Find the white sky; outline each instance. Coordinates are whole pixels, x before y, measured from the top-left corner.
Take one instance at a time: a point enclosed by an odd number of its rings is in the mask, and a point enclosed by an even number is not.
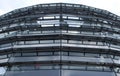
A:
[[[15,9],[24,7],[33,5],[43,3],[54,3],[58,2],[73,3],[82,4],[95,7],[107,10],[111,12],[120,16],[120,0],[0,0],[0,15],[4,14],[5,13]]]
[[[0,15],[1,15],[8,12],[13,10],[16,9],[24,7],[33,5],[43,3],[55,3],[59,2],[72,3],[82,4],[95,7],[107,10],[111,12],[120,16],[120,0],[0,0]],[[0,74],[5,70],[1,69],[0,69]]]

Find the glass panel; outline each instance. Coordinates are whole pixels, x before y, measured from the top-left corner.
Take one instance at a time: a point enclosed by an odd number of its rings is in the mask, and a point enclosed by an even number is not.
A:
[[[49,17],[44,17],[44,19],[54,19],[54,16],[47,16]]]
[[[55,40],[55,43],[60,43],[60,40]]]
[[[63,64],[62,69],[68,69],[70,67],[68,65],[64,65]]]
[[[60,75],[60,71],[58,70],[33,70],[29,71],[14,71],[16,72],[10,71],[6,72],[5,76],[42,76],[40,75],[45,76],[60,76],[59,73]]]
[[[72,56],[84,56],[84,53],[74,52],[69,52],[69,55]]]
[[[4,76],[5,73],[7,68],[5,67],[0,67],[0,75],[3,76]]]
[[[104,67],[104,71],[111,71],[113,70],[109,67]]]
[[[21,56],[21,53],[14,53],[13,56]]]
[[[7,58],[7,55],[0,55],[0,59],[5,58]]]
[[[49,55],[53,55],[53,52],[39,52],[38,55],[44,56]]]
[[[103,67],[101,66],[89,66],[88,64],[87,69],[88,70],[90,70],[101,71],[103,70]]]
[[[67,56],[68,56],[68,52],[61,52],[62,55]]]
[[[67,40],[62,40],[62,43],[67,43]]]
[[[13,45],[10,43],[6,44],[2,44],[0,47],[7,47]]]
[[[86,66],[84,65],[79,65],[77,66],[71,66],[68,68],[73,69],[85,70],[86,68]]]
[[[10,27],[14,27],[19,25],[18,24],[11,24]]]
[[[79,19],[79,17],[68,17],[68,19]]]
[[[54,67],[50,66],[39,66],[39,69],[52,69]]]
[[[81,41],[69,40],[68,44],[69,43],[71,43],[76,44],[80,42],[81,42]]]
[[[38,44],[40,42],[38,41],[25,41],[26,44]]]
[[[37,53],[32,53],[34,52],[30,53],[29,52],[27,53],[22,53],[22,56],[36,56]]]
[[[43,40],[41,41],[39,42],[41,43],[53,43],[53,40]]]
[[[91,71],[87,71],[73,70],[62,70],[62,76],[117,76],[113,73],[115,72],[105,72]]]
[[[89,53],[85,53],[85,56],[92,57],[99,57],[99,54],[95,54]]]
[[[43,27],[52,27],[54,25],[40,25]]]
[[[17,43],[20,44],[22,44],[20,45],[24,44],[24,41],[20,41],[20,42]]]

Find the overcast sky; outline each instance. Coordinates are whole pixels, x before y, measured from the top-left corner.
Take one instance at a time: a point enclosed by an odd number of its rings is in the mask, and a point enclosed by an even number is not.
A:
[[[59,2],[72,3],[82,4],[95,7],[107,10],[111,12],[120,16],[120,0],[0,0],[0,15],[1,15],[8,12],[13,10],[16,9],[24,7],[33,5],[43,3],[55,3]],[[0,73],[1,73],[5,70],[2,69],[0,69]]]
[[[82,4],[95,7],[108,10],[109,11],[120,16],[120,0],[0,0],[0,15],[4,14],[5,13],[15,9],[24,7],[33,5],[43,3],[53,3],[60,2],[73,3]]]

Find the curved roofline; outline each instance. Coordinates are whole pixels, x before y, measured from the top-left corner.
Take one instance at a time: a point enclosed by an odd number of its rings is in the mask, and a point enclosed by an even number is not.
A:
[[[91,11],[94,13],[98,13],[102,15],[106,15],[104,16],[108,15],[106,16],[113,18],[113,20],[115,20],[120,21],[120,16],[117,15],[106,10],[101,9],[89,6],[80,4],[66,3],[46,3],[42,4],[39,4],[30,6],[17,9],[14,10],[0,16],[0,22],[3,18],[4,19],[9,16],[11,16],[15,14],[24,12],[30,10],[32,8],[43,7],[56,6],[54,5],[58,6],[62,6],[66,5],[68,7],[72,7],[79,8],[79,7],[85,10],[88,10],[88,8],[90,12]]]

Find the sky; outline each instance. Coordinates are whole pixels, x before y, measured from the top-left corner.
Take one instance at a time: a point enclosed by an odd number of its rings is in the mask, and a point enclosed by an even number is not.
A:
[[[56,3],[60,2],[71,3],[82,4],[98,8],[104,9],[109,11],[120,16],[120,0],[0,0],[0,15],[1,15],[8,12],[13,10],[16,9],[24,7],[38,4],[43,3]]]
[[[0,15],[2,15],[15,9],[16,9],[29,6],[38,4],[43,3],[56,3],[60,2],[67,3],[73,3],[86,5],[98,8],[107,10],[111,12],[120,16],[120,0],[0,0]],[[0,74],[6,72],[2,69],[4,68],[0,69]]]

